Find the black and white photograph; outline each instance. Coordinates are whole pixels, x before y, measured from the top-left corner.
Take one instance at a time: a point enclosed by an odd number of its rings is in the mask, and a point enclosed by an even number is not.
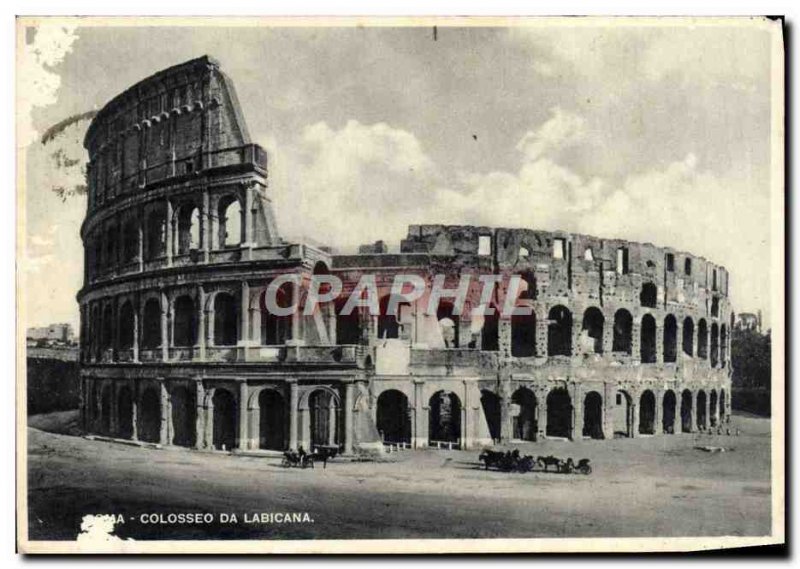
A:
[[[785,353],[784,27],[780,17],[409,18],[151,17],[18,17],[16,24],[17,274],[17,545],[22,553],[401,553],[693,551],[785,543]]]

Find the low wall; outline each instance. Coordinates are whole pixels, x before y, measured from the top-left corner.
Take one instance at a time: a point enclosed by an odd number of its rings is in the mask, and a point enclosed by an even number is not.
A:
[[[74,409],[79,408],[79,371],[77,359],[77,350],[29,349],[27,356],[27,403],[29,415]]]

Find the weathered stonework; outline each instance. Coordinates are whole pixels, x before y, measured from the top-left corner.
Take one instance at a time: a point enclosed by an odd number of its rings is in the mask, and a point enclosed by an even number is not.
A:
[[[560,232],[466,226],[412,225],[399,253],[387,253],[382,241],[362,248],[358,255],[336,255],[326,249],[284,242],[278,235],[268,191],[267,154],[250,140],[232,84],[211,58],[203,57],[165,70],[131,87],[102,108],[84,139],[90,158],[88,211],[81,232],[85,248],[85,282],[80,294],[82,419],[85,431],[201,449],[283,449],[331,444],[350,452],[357,446],[386,442],[412,447],[437,446],[471,448],[497,441],[650,435],[713,427],[730,415],[730,308],[727,270],[690,254],[652,245]],[[386,301],[395,274],[418,274],[427,282],[444,273],[446,287],[455,289],[462,275],[520,275],[528,285],[517,303],[534,309],[530,317],[472,319],[470,310],[479,304],[479,290],[470,288],[464,313],[425,315],[417,302],[402,308],[400,316],[340,315],[341,301],[324,304],[318,316],[274,317],[263,310],[263,295],[270,280],[290,272],[306,278],[321,272],[340,276],[346,296],[364,272],[376,275],[379,292]]]

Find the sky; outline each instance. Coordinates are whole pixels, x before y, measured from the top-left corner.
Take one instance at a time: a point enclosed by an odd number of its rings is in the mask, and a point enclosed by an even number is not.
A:
[[[27,94],[18,101],[18,146],[25,156],[25,253],[22,259],[28,326],[63,321],[78,325],[77,292],[83,284],[83,256],[79,230],[86,208],[85,197],[68,191],[82,183],[81,164],[87,159],[81,143],[88,122],[77,123],[43,146],[41,136],[49,127],[73,115],[97,109],[133,83],[161,69],[204,54],[214,56],[234,82],[252,138],[269,151],[270,190],[283,238],[330,245],[344,251],[381,238],[396,250],[409,224],[438,223],[555,229],[647,242],[692,252],[727,267],[731,274],[731,295],[735,312],[763,310],[767,327],[770,315],[771,113],[771,36],[764,26],[644,25],[610,27],[572,20],[571,24],[505,28],[437,26],[435,39],[432,27],[265,28],[261,27],[95,27],[51,22],[26,31],[19,58],[18,91]]]

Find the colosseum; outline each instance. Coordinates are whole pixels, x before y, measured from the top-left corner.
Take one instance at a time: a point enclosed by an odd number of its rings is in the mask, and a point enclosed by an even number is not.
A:
[[[270,194],[268,154],[250,139],[233,84],[212,58],[201,57],[162,71],[135,84],[103,107],[89,126],[84,143],[89,155],[87,215],[80,231],[85,249],[84,287],[78,294],[81,319],[81,422],[86,433],[201,450],[256,453],[335,445],[345,454],[380,445],[472,449],[491,444],[557,439],[663,436],[712,428],[727,420],[730,412],[730,343],[733,318],[727,270],[693,254],[648,244],[556,231],[471,226],[413,225],[395,253],[379,241],[342,255],[330,248],[284,241],[278,233]],[[438,274],[454,289],[463,275],[519,275],[524,284],[515,304],[531,308],[529,315],[475,317],[443,301],[434,315],[414,303],[402,304],[398,316],[385,311],[394,274],[416,274],[429,282]],[[266,310],[263,298],[268,284],[281,275],[337,275],[349,293],[364,273],[374,274],[381,298],[378,316],[359,309],[345,317],[340,298],[323,304],[318,315],[277,316]],[[280,287],[281,302],[293,302],[298,290],[290,284]],[[478,303],[471,289],[465,305]]]

